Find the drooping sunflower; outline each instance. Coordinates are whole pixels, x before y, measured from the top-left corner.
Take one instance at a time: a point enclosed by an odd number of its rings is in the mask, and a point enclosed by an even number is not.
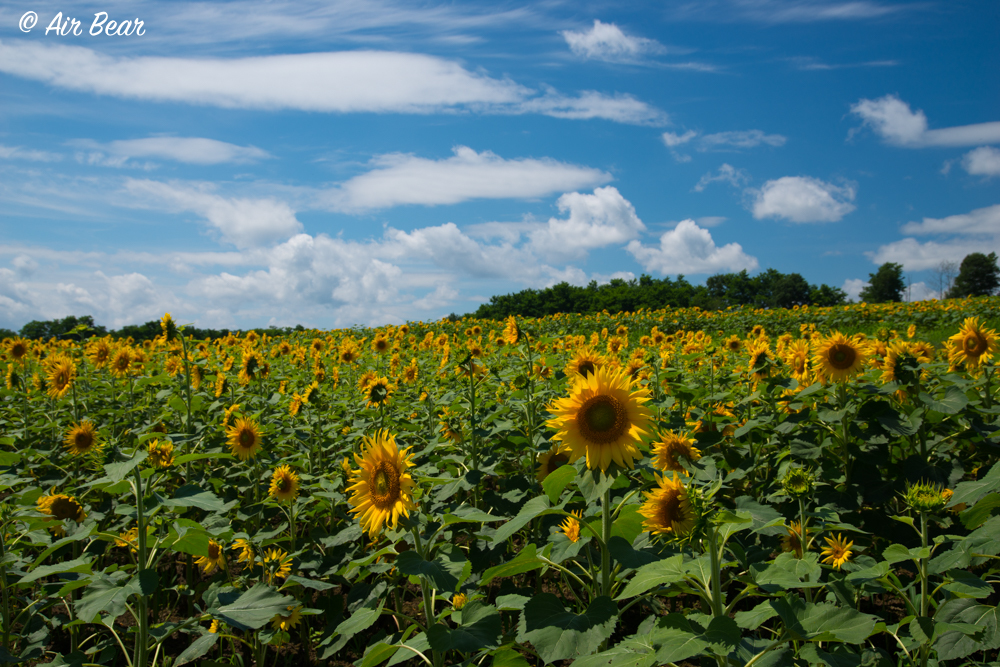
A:
[[[962,327],[959,332],[949,338],[950,358],[952,365],[957,366],[962,362],[970,372],[977,372],[982,363],[991,359],[997,350],[998,337],[995,330],[987,329],[980,325],[978,318],[972,317],[965,319]]]
[[[521,335],[521,331],[513,315],[508,317],[504,328],[503,337],[506,342],[511,345],[515,345],[520,341]]]
[[[76,365],[69,357],[59,356],[51,359],[47,365],[48,395],[53,398],[62,398],[69,391],[76,376]]]
[[[350,511],[358,516],[363,529],[367,530],[370,537],[375,538],[386,524],[395,529],[400,515],[408,517],[410,511],[417,510],[411,493],[415,482],[407,471],[413,464],[409,448],[400,451],[395,441],[395,437],[386,430],[378,430],[373,438],[366,436],[363,440],[361,455],[355,454],[355,460],[360,469],[353,470],[348,490],[352,493],[349,502],[352,506]]]
[[[914,380],[914,374],[909,372],[905,367],[920,362],[914,353],[912,344],[901,340],[897,340],[889,344],[882,365],[881,379],[883,383],[898,382],[906,383]],[[921,379],[925,379],[928,375],[926,370],[921,374]]]
[[[814,341],[812,364],[817,372],[824,381],[843,382],[860,372],[864,364],[867,354],[864,346],[857,341],[838,332],[833,332],[828,336]]]
[[[645,518],[642,526],[653,534],[666,534],[678,536],[686,535],[694,528],[695,518],[685,486],[675,472],[671,478],[656,476],[658,487],[645,494],[647,498],[638,512]]]
[[[793,521],[786,529],[788,534],[782,537],[781,542],[782,550],[788,552],[794,552],[797,558],[803,558],[803,533],[800,522]],[[807,527],[806,534],[807,538],[809,532]]]
[[[538,466],[536,478],[540,484],[553,472],[563,465],[570,463],[570,450],[564,446],[554,445],[546,452],[541,454],[538,458]]]
[[[292,416],[297,416],[304,402],[302,396],[298,392],[294,392],[291,401],[289,405],[289,414]]]
[[[240,371],[238,375],[238,379],[242,385],[246,385],[259,377],[265,375],[265,365],[261,357],[256,351],[246,348],[243,353],[243,357]]]
[[[252,418],[238,417],[234,424],[226,429],[227,437],[227,443],[231,449],[231,453],[239,457],[241,461],[245,461],[255,455],[261,444],[262,439],[260,428]]]
[[[65,445],[71,454],[76,455],[82,455],[87,454],[100,448],[101,444],[98,438],[97,430],[93,423],[86,419],[74,425],[68,430],[64,440]]]
[[[264,578],[266,583],[272,584],[278,579],[285,579],[291,574],[292,564],[292,558],[288,553],[280,549],[275,548],[267,551],[264,555],[262,561],[264,569]]]
[[[210,540],[207,554],[199,557],[193,562],[200,567],[206,575],[212,574],[215,570],[221,567],[225,567],[225,558],[222,546],[214,540]]]
[[[155,468],[162,469],[171,467],[174,463],[174,448],[172,443],[168,440],[161,441],[158,439],[153,439],[148,446],[148,459]]]
[[[572,461],[584,456],[589,469],[600,468],[605,473],[612,462],[632,470],[635,461],[643,457],[636,445],[647,435],[651,412],[644,404],[651,399],[649,390],[643,387],[635,388],[632,379],[622,371],[601,367],[592,374],[576,379],[570,396],[555,400],[548,408],[554,416],[548,420],[548,427],[558,429],[552,440],[563,442],[570,449]]]
[[[824,557],[821,562],[827,563],[839,570],[852,556],[851,548],[854,544],[853,541],[849,542],[844,538],[842,534],[838,534],[835,538],[828,537],[824,538],[827,544],[820,552]]]
[[[662,471],[686,472],[680,461],[682,457],[690,463],[699,460],[702,452],[696,447],[696,441],[688,436],[672,431],[666,431],[660,435],[659,441],[653,444],[654,465]]]
[[[289,465],[281,465],[274,470],[269,488],[269,496],[280,501],[294,501],[298,496],[300,480],[298,475],[293,471]]]
[[[768,376],[770,372],[770,368],[761,368],[773,361],[772,354],[769,344],[759,339],[750,343],[749,350],[749,362],[747,368],[748,373],[756,380],[762,380]]]
[[[71,519],[79,523],[85,519],[87,514],[80,503],[72,496],[61,494],[52,494],[41,496],[37,501],[38,511],[61,520]]]

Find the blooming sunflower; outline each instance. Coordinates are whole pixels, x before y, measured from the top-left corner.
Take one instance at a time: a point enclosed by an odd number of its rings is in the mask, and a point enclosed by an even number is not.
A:
[[[354,456],[360,470],[352,470],[349,490],[352,494],[348,502],[352,505],[350,511],[358,516],[362,526],[374,539],[386,524],[395,529],[400,515],[409,517],[409,512],[416,509],[412,495],[412,489],[415,483],[407,471],[413,464],[409,448],[400,452],[393,436],[386,430],[378,430],[373,438],[367,436],[363,439],[362,454]]]
[[[338,357],[341,363],[354,363],[359,357],[359,351],[355,343],[351,341],[345,341],[339,350]]]
[[[115,539],[116,547],[129,548],[133,553],[138,551],[138,526],[133,526],[128,530],[120,533],[118,538]]]
[[[155,468],[161,469],[170,467],[174,464],[173,443],[167,440],[161,442],[157,439],[153,439],[148,446],[148,459]]]
[[[286,552],[280,549],[275,548],[266,552],[263,557],[264,577],[266,583],[273,584],[277,578],[285,579],[290,575],[292,566],[292,560],[290,555]]]
[[[111,360],[110,368],[112,373],[117,377],[126,377],[131,370],[133,358],[132,350],[128,346],[124,346],[115,351],[114,355]]]
[[[96,429],[93,423],[86,419],[72,426],[68,431],[64,439],[64,443],[71,454],[76,455],[83,455],[99,449],[101,446]]]
[[[178,331],[176,324],[169,312],[163,315],[160,322],[163,336],[166,341],[170,341],[176,338]]]
[[[201,567],[205,575],[212,574],[218,567],[225,567],[225,559],[222,546],[214,540],[210,540],[207,554],[196,559],[193,563]]]
[[[8,340],[6,345],[8,354],[16,361],[20,361],[28,355],[30,350],[30,346],[29,341],[19,337]]]
[[[767,343],[761,340],[756,340],[749,345],[749,361],[747,370],[755,380],[761,380],[768,376],[770,372],[770,368],[761,368],[772,361],[772,355],[770,347]]]
[[[113,349],[110,343],[107,339],[103,338],[98,340],[89,347],[88,356],[96,368],[103,368],[110,360]]]
[[[558,430],[553,439],[564,443],[570,449],[572,461],[585,455],[588,468],[593,469],[598,467],[605,472],[613,461],[620,466],[632,469],[635,461],[643,457],[636,444],[646,435],[651,413],[644,404],[651,398],[647,388],[633,388],[633,379],[620,371],[602,367],[589,376],[577,378],[569,397],[555,400],[548,409],[554,416],[548,420],[548,426]]]
[[[997,349],[997,334],[995,330],[987,329],[981,326],[977,318],[966,318],[960,331],[949,338],[950,348],[949,358],[956,367],[960,363],[964,363],[967,369],[974,372],[978,370],[982,362],[992,358]]]
[[[383,354],[389,350],[391,343],[384,333],[376,335],[371,344],[373,351],[379,354]]]
[[[790,342],[787,346],[785,352],[785,360],[790,368],[792,377],[798,381],[800,387],[806,386],[810,381],[809,356],[810,349],[808,342],[800,339]]]
[[[288,465],[281,465],[276,468],[273,473],[268,493],[271,497],[281,501],[293,501],[298,497],[300,478]]]
[[[536,478],[541,484],[547,476],[562,466],[570,462],[570,450],[564,446],[554,445],[549,450],[538,457],[538,469],[536,474]]]
[[[638,512],[645,518],[642,527],[655,534],[671,534],[679,536],[689,533],[695,526],[695,516],[690,504],[686,488],[675,472],[671,478],[656,476],[658,487],[646,493],[646,500]]]
[[[580,538],[580,523],[582,520],[582,510],[577,510],[572,513],[574,518],[568,517],[560,524],[560,528],[563,534],[572,542],[578,542]]]
[[[402,381],[406,384],[411,384],[417,381],[419,374],[419,370],[416,357],[413,357],[409,365],[403,368]]]
[[[241,461],[245,461],[255,455],[262,441],[260,428],[252,418],[238,417],[233,425],[226,428],[227,442],[231,449],[231,453],[239,457]]]
[[[866,356],[865,348],[855,340],[838,332],[832,332],[828,337],[819,339],[814,342],[813,364],[824,381],[845,382],[862,369]]]
[[[239,555],[237,557],[237,562],[242,563],[252,563],[254,560],[254,551],[252,543],[248,539],[242,538],[238,538],[233,545],[232,548],[239,551]]]
[[[681,457],[685,458],[689,463],[699,460],[702,452],[696,447],[696,440],[673,431],[668,431],[660,435],[659,441],[653,444],[654,465],[661,470],[665,471],[684,472],[684,468],[679,461]]]
[[[386,377],[377,377],[369,383],[364,392],[367,403],[367,407],[380,407],[388,404],[390,399],[396,388]]]
[[[8,366],[6,374],[6,386],[8,390],[16,390],[22,383],[21,375],[16,371],[16,365],[12,363]]]
[[[74,497],[63,494],[51,494],[38,498],[37,503],[38,509],[41,513],[49,515],[61,520],[71,519],[79,523],[83,521],[87,515],[82,506]]]
[[[851,548],[854,541],[848,542],[839,532],[835,539],[828,537],[824,538],[827,544],[820,552],[824,557],[821,562],[827,563],[839,570],[852,556]]]
[[[520,340],[522,334],[514,316],[509,316],[506,322],[503,337],[506,343],[513,345],[517,344]]]
[[[76,365],[70,358],[61,356],[52,359],[48,364],[47,376],[48,382],[48,395],[53,398],[62,398],[69,391],[76,376]]]

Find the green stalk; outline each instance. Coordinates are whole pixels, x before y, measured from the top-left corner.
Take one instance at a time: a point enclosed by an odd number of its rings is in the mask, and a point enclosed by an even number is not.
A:
[[[716,526],[709,527],[709,541],[711,569],[711,600],[712,614],[713,618],[725,615],[725,610],[723,604],[721,586],[721,559],[720,548],[718,544],[718,536]],[[727,665],[729,662],[727,657],[723,655],[716,655],[716,660],[720,667]]]
[[[0,565],[0,588],[2,588],[2,610],[3,632],[3,649],[12,654],[10,640],[10,615],[9,588],[6,575],[6,565]],[[5,526],[0,524],[0,563],[2,563],[6,553],[4,537]]]
[[[145,519],[143,509],[144,494],[141,473],[138,466],[132,469],[135,480],[135,495],[137,503],[138,545],[138,551],[137,572],[140,577],[147,567],[147,551]],[[147,661],[149,628],[148,627],[148,595],[139,595],[137,610],[139,629],[134,652],[133,667],[146,667]]]
[[[612,589],[611,572],[611,558],[610,551],[608,547],[611,535],[612,518],[611,515],[611,493],[610,488],[604,491],[602,502],[602,534],[603,544],[601,549],[602,565],[602,594],[611,598]]]
[[[177,335],[181,342],[183,359],[185,368],[185,377],[186,405],[187,413],[185,425],[188,444],[190,443],[192,432],[192,417],[191,376],[190,366],[186,349],[186,343],[183,335],[179,331]],[[191,476],[191,461],[185,463],[185,482],[190,484]]]
[[[435,618],[433,607],[433,597],[430,588],[429,583],[426,578],[421,576],[420,580],[427,630],[429,630],[434,622]],[[418,527],[412,527],[411,532],[414,537],[416,550],[420,557],[426,559],[419,533]],[[443,656],[440,651],[434,650],[432,655],[434,667],[440,667],[443,663]]]
[[[921,582],[920,617],[928,617],[929,605],[928,558],[921,557],[919,565],[919,574]],[[921,546],[924,549],[928,547],[928,521],[926,512],[920,512],[920,524]],[[921,667],[926,667],[930,649],[930,644],[925,644],[920,647],[920,659]]]

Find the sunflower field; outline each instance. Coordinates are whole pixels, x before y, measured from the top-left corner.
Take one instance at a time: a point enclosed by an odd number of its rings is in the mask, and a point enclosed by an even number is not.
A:
[[[785,310],[666,310],[495,321],[467,319],[274,336],[256,330],[211,341],[193,339],[166,314],[158,339],[141,343],[77,333],[63,340],[6,339],[0,348],[5,385],[0,394],[0,663],[145,667],[191,665],[452,665],[617,667],[795,665],[998,665],[1000,553],[1000,401],[996,323],[1000,297],[950,301]]]

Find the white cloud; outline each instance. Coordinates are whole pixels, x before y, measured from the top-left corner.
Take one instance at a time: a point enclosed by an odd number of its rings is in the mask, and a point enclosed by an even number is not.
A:
[[[562,195],[557,203],[560,212],[569,212],[568,218],[550,218],[546,225],[529,233],[531,249],[550,257],[582,257],[589,250],[606,246],[620,244],[638,237],[646,227],[638,217],[632,204],[623,197],[616,188],[610,186],[596,189],[592,195],[574,192]]]
[[[706,135],[700,138],[700,150],[710,150],[723,147],[744,148],[752,148],[764,144],[777,147],[785,144],[787,140],[785,136],[774,134],[767,134],[760,130],[754,129],[745,131],[730,131]]]
[[[944,261],[960,262],[967,255],[976,252],[1000,252],[1000,239],[975,239],[961,238],[940,242],[932,241],[921,243],[910,237],[882,246],[875,252],[868,255],[877,266],[889,261],[902,264],[907,270],[918,271],[937,267]]]
[[[938,219],[930,218],[925,218],[920,222],[909,222],[902,226],[901,231],[905,234],[921,235],[928,234],[968,234],[1000,236],[1000,205],[993,206],[976,209],[969,213],[953,215]]]
[[[189,164],[206,165],[229,163],[247,163],[271,157],[266,151],[253,146],[241,146],[208,138],[188,137],[168,137],[164,136],[129,140],[118,140],[103,144],[89,140],[80,140],[70,143],[79,147],[107,153],[121,160],[138,157],[167,159]]]
[[[831,1],[827,0],[700,0],[696,3],[678,3],[669,14],[678,19],[691,19],[724,22],[750,21],[768,24],[793,23],[807,23],[825,21],[843,21],[873,19],[909,9],[906,4],[888,4],[864,0]]]
[[[846,294],[848,299],[852,301],[860,301],[860,294],[863,289],[869,286],[869,282],[861,279],[846,279],[841,288]]]
[[[987,146],[983,146],[975,149],[964,155],[962,159],[962,167],[971,175],[980,175],[988,177],[1000,176],[1000,150]]]
[[[601,170],[564,163],[546,158],[505,159],[489,151],[478,152],[465,146],[456,146],[453,157],[440,160],[422,158],[409,154],[391,154],[379,156],[372,161],[375,166],[373,170],[350,179],[331,192],[326,199],[336,208],[346,210],[382,208],[405,204],[440,205],[480,198],[531,198],[604,183],[611,181],[611,175]]]
[[[725,162],[718,170],[714,176],[711,172],[705,174],[694,187],[693,190],[697,192],[702,192],[710,183],[719,181],[727,182],[734,187],[738,188],[749,182],[750,178],[748,173],[744,170],[738,169],[733,167]]]
[[[505,114],[538,113],[561,118],[600,119],[639,124],[663,124],[666,114],[626,94],[607,95],[589,90],[572,97],[547,89],[541,95],[508,79],[495,79],[483,73],[471,72],[457,62],[423,54],[367,50],[274,55],[238,58],[111,57],[83,47],[11,40],[0,44],[0,71],[67,89],[129,99],[206,105],[229,108],[350,113],[432,113],[463,110]]]
[[[935,299],[940,299],[940,294],[938,291],[930,288],[925,282],[922,281],[910,284],[904,294],[904,300],[910,302],[914,302]]]
[[[287,203],[271,198],[226,198],[213,193],[211,185],[170,184],[147,180],[128,179],[125,184],[126,191],[135,197],[135,207],[165,206],[172,210],[193,212],[203,217],[222,234],[224,239],[240,248],[251,247],[287,238],[301,230],[303,225],[295,218],[295,213]]]
[[[694,139],[697,135],[696,131],[690,130],[681,135],[670,132],[665,132],[661,135],[665,145],[672,148],[686,143]]]
[[[55,162],[62,160],[62,155],[46,151],[27,149],[0,144],[0,159],[17,159],[41,162]]]
[[[607,24],[595,19],[593,27],[586,31],[572,31],[568,30],[560,32],[574,54],[587,58],[614,62],[619,61],[632,61],[648,53],[659,53],[665,51],[664,47],[655,40],[627,35],[614,23]]]
[[[829,222],[838,221],[856,208],[851,202],[856,198],[854,188],[849,185],[839,187],[811,177],[783,177],[776,180],[767,181],[760,190],[751,189],[746,191],[752,198],[752,212],[756,220],[769,217],[784,218],[797,223]]]
[[[912,111],[909,105],[894,95],[887,95],[876,100],[862,99],[851,107],[851,111],[887,143],[895,146],[915,148],[936,146],[943,147],[952,147],[996,143],[1000,142],[1000,122],[991,122],[932,130],[928,129],[928,119],[922,110]]]
[[[650,247],[642,245],[638,240],[632,240],[626,248],[647,271],[655,271],[661,274],[705,274],[727,271],[753,270],[757,268],[758,262],[756,258],[746,254],[738,243],[731,243],[721,247],[717,247],[709,231],[700,227],[692,220],[683,220],[675,228],[665,233],[660,237],[659,247]]]

